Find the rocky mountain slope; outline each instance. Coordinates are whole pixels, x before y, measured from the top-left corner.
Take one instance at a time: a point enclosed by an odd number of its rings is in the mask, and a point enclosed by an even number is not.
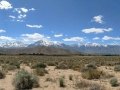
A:
[[[17,49],[22,48],[26,49],[24,48],[34,48],[40,46],[52,47],[57,48],[65,49],[70,50],[74,50],[86,53],[93,54],[120,54],[120,45],[105,45],[93,43],[81,44],[75,44],[69,45],[62,43],[54,41],[38,40],[40,41],[34,42],[36,43],[28,44],[28,45],[21,42],[7,43],[0,43],[0,48],[3,49],[7,48],[10,49],[16,48]]]

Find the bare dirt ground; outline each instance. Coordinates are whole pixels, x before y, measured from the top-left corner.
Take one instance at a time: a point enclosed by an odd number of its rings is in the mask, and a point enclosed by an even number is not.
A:
[[[46,76],[41,76],[39,77],[40,81],[39,84],[40,82],[40,87],[38,88],[34,88],[31,90],[88,90],[86,89],[77,89],[75,86],[75,84],[81,80],[83,80],[82,76],[81,78],[81,73],[73,70],[68,69],[64,70],[58,69],[53,69],[56,67],[52,66],[47,66],[46,70],[47,70],[49,74],[44,75]],[[13,80],[15,73],[18,71],[16,70],[14,71],[8,71],[8,72],[5,78],[4,79],[0,79],[0,90],[14,90],[14,88],[12,84],[12,78]],[[86,79],[84,80],[90,83],[96,83],[102,86],[106,87],[106,90],[120,90],[120,86],[115,87],[111,87],[111,85],[109,83],[109,79],[102,79],[90,80],[86,80]],[[113,67],[109,67],[101,66],[103,67],[99,67],[99,69],[106,72],[114,75],[118,80],[119,82],[120,80],[120,72],[114,72]],[[63,88],[59,86],[59,79],[60,77],[64,77],[65,81],[65,87],[63,87]],[[21,69],[23,69],[23,68],[28,71],[31,72],[33,71],[30,68],[30,67],[23,65],[21,65]],[[73,80],[69,80],[69,75],[73,75]],[[52,79],[50,81],[46,81],[47,79],[48,78]]]

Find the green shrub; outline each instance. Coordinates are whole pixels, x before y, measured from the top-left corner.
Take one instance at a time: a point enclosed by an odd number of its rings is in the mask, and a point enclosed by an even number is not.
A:
[[[114,70],[115,71],[120,71],[120,65],[115,65]]]
[[[73,80],[73,75],[69,75],[69,80]]]
[[[110,82],[111,86],[117,86],[118,85],[118,81],[117,78],[114,78],[110,79]]]
[[[82,77],[86,79],[99,79],[101,75],[101,72],[97,70],[93,69],[88,70],[90,71],[82,72]]]
[[[37,63],[31,67],[32,69],[39,68],[46,68],[46,65],[43,63]]]
[[[34,87],[39,86],[39,80],[37,76],[34,76],[30,73],[26,71],[22,70],[23,71],[18,71],[15,76],[15,78],[14,78],[12,83],[16,89],[20,90],[23,89],[32,89]]]
[[[59,83],[60,87],[65,87],[65,85],[64,78],[59,78]]]
[[[73,66],[75,64],[72,62],[68,62],[68,66],[70,70]]]
[[[5,64],[3,65],[2,66],[2,70],[13,70],[17,69],[17,66],[9,65]]]
[[[56,66],[56,63],[54,62],[48,62],[47,65],[50,66]]]
[[[87,66],[88,68],[97,69],[97,65],[96,67],[95,63],[89,63]]]
[[[10,65],[16,66],[19,70],[20,66],[20,63],[17,61],[14,61],[10,62]]]
[[[6,78],[5,77],[5,73],[4,72],[0,70],[0,79]]]
[[[39,83],[39,79],[37,75],[34,75],[32,76],[33,80],[33,87],[35,88],[40,86]]]

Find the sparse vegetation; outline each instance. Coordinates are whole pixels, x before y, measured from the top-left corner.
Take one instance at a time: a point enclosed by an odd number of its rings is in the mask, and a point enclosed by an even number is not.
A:
[[[5,65],[2,65],[2,70],[13,70],[17,69],[17,66],[7,64],[3,64]]]
[[[39,80],[37,76],[33,76],[33,75],[26,71],[22,70],[23,71],[18,71],[16,74],[14,80],[13,78],[13,83],[12,83],[16,89],[20,90],[23,89],[32,89],[34,87],[39,86]]]
[[[44,76],[45,74],[45,70],[42,68],[35,68],[37,69],[33,70],[33,73],[36,75],[40,76]]]
[[[114,78],[110,79],[110,82],[111,86],[117,86],[118,85],[118,81],[117,78]]]
[[[42,88],[49,88],[50,85],[49,84],[55,85],[56,82],[59,82],[59,88],[61,87],[65,87],[66,89],[73,88],[73,90],[76,89],[72,87],[75,87],[82,90],[82,89],[87,90],[108,90],[104,87],[103,86],[104,82],[111,85],[110,89],[114,86],[116,86],[120,84],[118,82],[119,79],[116,81],[117,80],[112,77],[120,78],[118,77],[119,72],[120,58],[119,56],[79,56],[56,56],[47,56],[43,55],[43,56],[36,55],[32,55],[26,56],[28,55],[20,56],[9,56],[5,55],[7,56],[0,56],[1,57],[0,59],[1,71],[3,74],[2,79],[3,77],[3,81],[13,76],[15,72],[22,72],[19,70],[28,70],[29,74],[21,75],[15,75],[15,76],[13,79],[14,82],[13,85],[15,88],[20,90],[22,90],[18,88],[28,88],[39,87],[39,76],[43,76],[45,77],[40,77],[42,81],[41,89]],[[28,86],[27,87],[27,83],[23,85],[23,84],[20,83],[24,83],[28,81],[29,81]],[[21,79],[20,78],[20,76],[25,78],[23,80]],[[115,90],[119,89],[119,87],[114,87],[117,89]],[[72,72],[77,72],[75,73],[70,73]],[[15,83],[15,77],[16,79],[17,78]],[[81,79],[85,79],[86,80],[81,80]],[[113,71],[117,71],[116,73]],[[55,86],[56,88],[57,86],[57,85]],[[108,80],[111,79],[110,81]],[[54,73],[55,71],[55,75]],[[6,79],[5,77],[6,75]]]
[[[69,75],[69,80],[73,80],[73,75]]]
[[[83,89],[88,90],[105,90],[107,89],[103,86],[98,85],[100,84],[95,83],[91,83],[84,80],[80,80],[79,82],[75,84],[76,88],[80,89],[81,90],[85,90]]]
[[[47,77],[45,81],[52,81],[53,82],[55,80],[51,79],[53,78]]]
[[[46,65],[43,63],[37,63],[31,67],[32,69],[39,68],[46,68]]]
[[[89,68],[96,69],[97,67],[95,63],[93,62],[91,63],[90,63],[86,66]]]
[[[62,78],[59,78],[59,86],[61,87],[65,87],[65,83],[64,78],[60,77]]]
[[[20,66],[20,63],[17,61],[11,61],[10,64],[11,65],[16,66],[19,70]]]
[[[90,84],[89,89],[90,90],[105,90],[107,89],[103,86],[99,86],[101,85],[94,83],[96,84]]]
[[[64,62],[60,63],[56,66],[56,69],[68,69],[68,67],[66,63]]]
[[[75,84],[76,88],[79,88],[80,89],[89,87],[90,83],[83,80],[80,80],[79,82]]]
[[[0,70],[0,79],[6,78],[5,77],[5,73],[4,72]]]
[[[105,72],[101,72],[101,77],[104,79],[109,79],[114,77],[115,75]]]
[[[40,86],[39,83],[39,79],[37,75],[33,75],[32,77],[33,83],[33,87],[36,88]]]
[[[120,71],[120,65],[115,65],[114,70],[115,71]]]
[[[99,79],[101,75],[100,71],[93,69],[89,69],[88,71],[82,72],[82,77],[86,79]]]
[[[57,64],[54,62],[48,62],[47,65],[50,66],[55,66]]]

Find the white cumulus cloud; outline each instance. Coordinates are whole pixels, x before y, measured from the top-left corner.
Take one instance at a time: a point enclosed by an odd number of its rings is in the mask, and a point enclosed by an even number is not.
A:
[[[16,20],[18,22],[24,22],[24,20],[18,20],[20,19]]]
[[[54,37],[62,37],[64,35],[60,34],[55,34]]]
[[[7,31],[0,29],[0,33],[5,32]]]
[[[109,32],[113,30],[112,28],[107,28],[109,29],[103,28],[90,28],[88,29],[83,29],[82,32],[87,33],[93,33],[97,34],[100,33]]]
[[[44,37],[44,35],[37,33],[33,33],[35,34],[24,34],[20,35],[23,36],[33,39],[40,39]]]
[[[17,18],[12,20],[12,21],[23,22],[23,20],[20,20],[27,17],[27,13],[30,11],[34,11],[35,9],[34,8],[28,9],[26,7],[22,7],[20,8],[14,8],[13,12],[17,12],[19,14],[15,17]],[[33,26],[29,25],[27,26],[31,27]],[[13,18],[13,16],[10,17]]]
[[[32,25],[26,24],[27,27],[34,28],[42,28],[44,26],[40,25]]]
[[[47,36],[48,39],[52,37],[48,36]]]
[[[24,6],[23,8],[20,8],[22,12],[27,13],[28,12],[28,8],[27,10]]]
[[[23,11],[23,13],[27,13],[29,11],[34,11],[35,9],[34,8],[28,9],[24,7],[20,8],[14,8],[14,11],[12,12],[18,12],[18,14],[21,14]]]
[[[95,37],[95,38],[92,39],[94,40],[99,40],[100,38],[99,37]]]
[[[104,40],[120,40],[120,37],[115,37],[105,36],[101,39]]]
[[[30,9],[28,10],[30,11],[34,11],[36,9],[32,8]]]
[[[6,36],[0,36],[0,39],[3,40],[7,40],[11,41],[16,40],[14,38]]]
[[[24,18],[28,15],[24,14],[22,15],[21,13],[18,17],[20,19]]]
[[[18,12],[19,15],[21,13],[21,9],[19,8],[14,8],[14,11],[12,12]]]
[[[92,22],[96,22],[102,24],[104,23],[102,19],[104,17],[101,15],[97,15],[99,16],[94,16],[92,20],[90,21]]]
[[[4,0],[0,1],[0,9],[3,9],[7,10],[13,8],[12,5],[7,1]]]
[[[62,40],[65,41],[78,41],[83,42],[84,40],[84,38],[82,37],[73,37],[71,38],[66,38]]]
[[[21,36],[21,40],[22,38],[23,42],[34,42],[40,40],[47,40],[51,37],[47,36],[45,36],[42,34],[36,33],[32,33],[34,34],[22,34]]]
[[[10,15],[9,16],[9,17],[14,19],[15,18],[17,17]]]

